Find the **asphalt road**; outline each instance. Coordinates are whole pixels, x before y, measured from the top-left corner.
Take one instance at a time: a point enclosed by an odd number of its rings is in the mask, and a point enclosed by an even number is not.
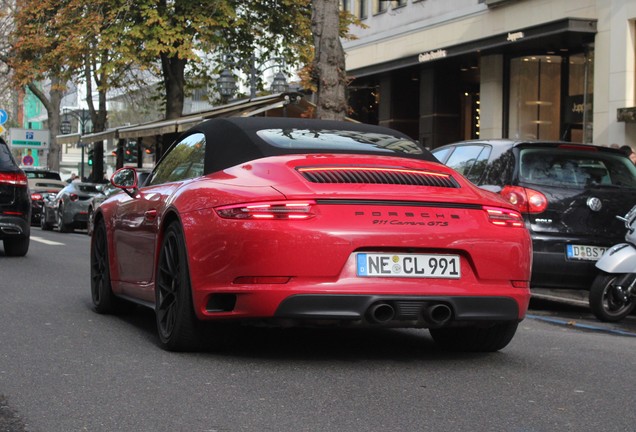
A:
[[[598,324],[583,307],[558,305],[553,302],[537,303],[509,346],[494,354],[450,354],[437,349],[426,331],[402,330],[286,329],[247,328],[225,332],[227,343],[222,349],[183,354],[168,353],[157,347],[153,313],[142,308],[127,316],[101,316],[91,310],[89,290],[88,237],[82,233],[62,234],[34,229],[31,249],[26,258],[7,258],[0,247],[0,419],[0,431],[60,432],[79,431],[383,431],[445,430],[462,431],[634,431],[633,393],[636,338],[632,317],[619,327]]]

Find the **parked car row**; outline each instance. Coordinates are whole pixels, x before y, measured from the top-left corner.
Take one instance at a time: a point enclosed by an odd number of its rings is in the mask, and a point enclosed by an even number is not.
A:
[[[49,194],[44,201],[43,211],[40,220],[40,225],[43,230],[51,230],[55,226],[61,232],[69,232],[75,229],[87,228],[89,216],[88,209],[90,200],[94,197],[101,195],[101,191],[102,185],[93,183],[75,182],[75,181],[68,184],[55,195]]]
[[[67,183],[61,180],[59,173],[50,170],[38,168],[23,168],[28,180],[28,184],[31,195],[32,210],[31,217],[31,224],[35,225],[39,225],[44,206],[45,198],[52,194],[54,195],[65,187]]]

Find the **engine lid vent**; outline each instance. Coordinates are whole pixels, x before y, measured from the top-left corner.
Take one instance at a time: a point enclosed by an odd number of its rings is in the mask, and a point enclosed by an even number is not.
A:
[[[313,183],[370,184],[388,184],[395,185],[428,186],[450,188],[459,188],[460,186],[451,175],[437,172],[402,168],[378,167],[350,166],[326,167],[298,167],[297,170],[305,179]]]

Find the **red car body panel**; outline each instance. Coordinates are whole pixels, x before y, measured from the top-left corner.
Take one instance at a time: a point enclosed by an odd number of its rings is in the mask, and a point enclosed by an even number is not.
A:
[[[163,225],[167,220],[178,219],[184,231],[195,312],[199,319],[271,318],[285,299],[300,294],[426,296],[453,296],[502,297],[513,299],[518,306],[518,320],[523,319],[528,307],[532,245],[526,228],[492,225],[483,204],[513,210],[512,206],[494,194],[478,189],[454,171],[434,162],[368,155],[273,155],[191,180],[141,188],[134,197],[118,193],[98,207],[107,226],[113,293],[150,303],[154,303],[154,281]],[[355,255],[359,252],[459,254],[462,269],[461,279],[357,277]],[[454,189],[425,186],[371,184],[322,184],[309,182],[297,170],[301,167],[345,167],[366,166],[420,170],[452,176],[461,187]],[[221,206],[282,200],[315,200],[314,217],[304,220],[246,220],[221,218],[216,210]],[[220,293],[236,295],[236,303],[231,311],[209,310],[210,297]]]

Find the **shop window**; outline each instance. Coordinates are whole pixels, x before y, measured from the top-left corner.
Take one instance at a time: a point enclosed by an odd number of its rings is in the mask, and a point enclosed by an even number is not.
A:
[[[558,140],[560,133],[561,57],[548,55],[546,56],[526,56],[512,59],[510,65],[509,127],[508,136],[512,138],[529,139]]]
[[[587,67],[588,58],[585,54],[571,55],[568,60],[568,89],[566,99],[564,106],[564,129],[562,134],[565,139],[574,142],[587,142],[584,133],[584,124],[590,124],[592,118],[591,113],[591,96],[586,79],[586,75],[589,71]]]
[[[478,87],[473,86],[473,88],[468,88],[464,91],[461,106],[462,114],[462,118],[461,122],[463,131],[461,139],[476,139],[480,137],[480,123],[481,119],[480,108],[480,95]]]
[[[354,0],[354,10],[353,12],[356,17],[360,19],[366,19],[367,17],[367,9],[368,1],[366,0]]]
[[[385,12],[387,10],[387,6],[388,2],[385,0],[374,0],[373,14],[377,14]]]

